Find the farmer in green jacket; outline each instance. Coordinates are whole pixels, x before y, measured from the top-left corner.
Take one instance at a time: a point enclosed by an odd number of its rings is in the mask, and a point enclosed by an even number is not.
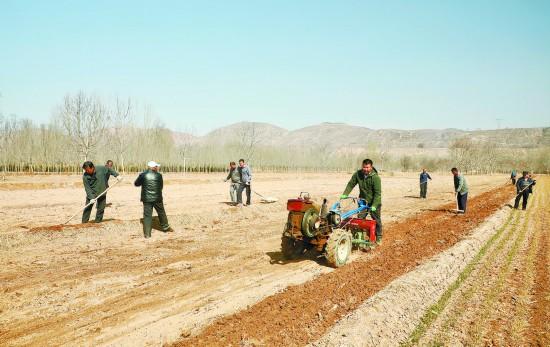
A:
[[[104,211],[106,203],[106,193],[98,198],[98,196],[106,190],[108,186],[107,183],[107,178],[110,174],[120,180],[121,178],[117,172],[111,168],[100,165],[96,167],[91,161],[84,162],[82,167],[84,171],[83,178],[83,183],[86,194],[86,205],[92,202],[92,204],[85,209],[84,209],[82,217],[82,223],[88,223],[94,203],[96,203],[96,213],[95,222],[98,223],[103,220]]]
[[[167,216],[164,208],[162,191],[163,189],[163,179],[162,174],[157,171],[161,165],[153,161],[149,161],[147,164],[148,168],[138,176],[134,184],[137,187],[141,187],[141,200],[143,204],[143,230],[145,238],[150,238],[152,229],[152,213],[154,208],[157,212],[160,224],[163,232],[172,232],[173,230],[169,225]]]
[[[454,185],[457,201],[459,213],[464,213],[466,212],[468,192],[469,188],[466,180],[464,176],[460,174],[457,168],[452,168],[451,171],[454,177]]]
[[[370,215],[376,222],[376,244],[380,245],[382,241],[381,203],[381,180],[373,166],[373,162],[369,158],[362,161],[362,169],[354,173],[340,198],[345,199],[357,184],[360,192],[359,197],[365,199],[370,207]],[[365,218],[369,212],[365,212],[358,215],[359,218]]]

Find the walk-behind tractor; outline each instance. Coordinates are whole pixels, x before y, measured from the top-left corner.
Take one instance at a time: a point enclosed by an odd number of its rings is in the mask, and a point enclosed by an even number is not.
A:
[[[315,249],[326,257],[329,264],[334,267],[343,266],[348,261],[353,247],[363,249],[369,249],[374,246],[376,239],[375,232],[376,224],[374,220],[360,218],[355,215],[366,215],[370,208],[364,199],[353,197],[347,197],[357,204],[357,208],[347,211],[343,211],[342,200],[335,202],[329,210],[326,198],[320,206],[311,200],[309,193],[303,191],[298,198],[287,200],[288,220],[283,232],[281,246],[283,255],[288,259],[295,259],[308,250]]]

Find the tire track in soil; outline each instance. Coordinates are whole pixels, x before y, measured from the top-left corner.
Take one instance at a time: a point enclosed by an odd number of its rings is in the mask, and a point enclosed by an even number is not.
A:
[[[369,259],[362,258],[344,267],[301,285],[288,287],[285,291],[269,297],[245,310],[218,320],[208,327],[199,335],[176,342],[171,346],[234,346],[248,342],[259,344],[295,346],[304,345],[319,338],[340,318],[357,307],[365,300],[384,287],[394,279],[409,271],[421,262],[450,247],[475,228],[509,200],[512,193],[511,186],[503,186],[479,195],[469,202],[470,212],[463,215],[451,215],[446,210],[453,208],[455,204],[447,204],[440,209],[424,212],[399,222],[390,224],[385,227],[385,243],[375,251]]]
[[[549,221],[550,213],[547,200],[541,210],[541,217],[539,241],[539,248],[537,253],[536,270],[536,275],[531,315],[530,327],[527,333],[527,340],[530,345],[539,346],[550,346],[550,239],[548,234],[550,231],[550,223]],[[548,194],[549,187],[546,186],[544,193]],[[538,193],[543,195],[543,192]]]

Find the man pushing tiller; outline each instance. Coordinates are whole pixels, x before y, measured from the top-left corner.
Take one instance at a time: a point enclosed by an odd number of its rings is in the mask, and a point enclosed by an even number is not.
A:
[[[375,168],[374,169],[372,159],[365,159],[362,163],[362,168],[353,174],[343,193],[339,198],[346,199],[350,193],[357,184],[360,192],[359,197],[366,200],[367,203],[370,207],[370,215],[376,222],[376,244],[381,246],[382,238],[381,205],[381,180]],[[364,211],[357,216],[360,218],[366,218],[369,211]]]

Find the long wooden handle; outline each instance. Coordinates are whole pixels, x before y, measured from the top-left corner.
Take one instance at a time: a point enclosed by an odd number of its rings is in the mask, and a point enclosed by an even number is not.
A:
[[[79,214],[88,207],[94,204],[97,200],[99,198],[104,195],[112,188],[121,181],[124,179],[122,177],[121,179],[116,181],[112,186],[110,186],[104,191],[95,198],[95,201],[92,201],[87,204],[82,208],[80,209],[73,215],[64,223],[62,224],[64,225],[68,224],[75,216]]]
[[[521,190],[516,196],[516,197],[520,195],[524,191],[531,186],[534,182],[531,183]]]

